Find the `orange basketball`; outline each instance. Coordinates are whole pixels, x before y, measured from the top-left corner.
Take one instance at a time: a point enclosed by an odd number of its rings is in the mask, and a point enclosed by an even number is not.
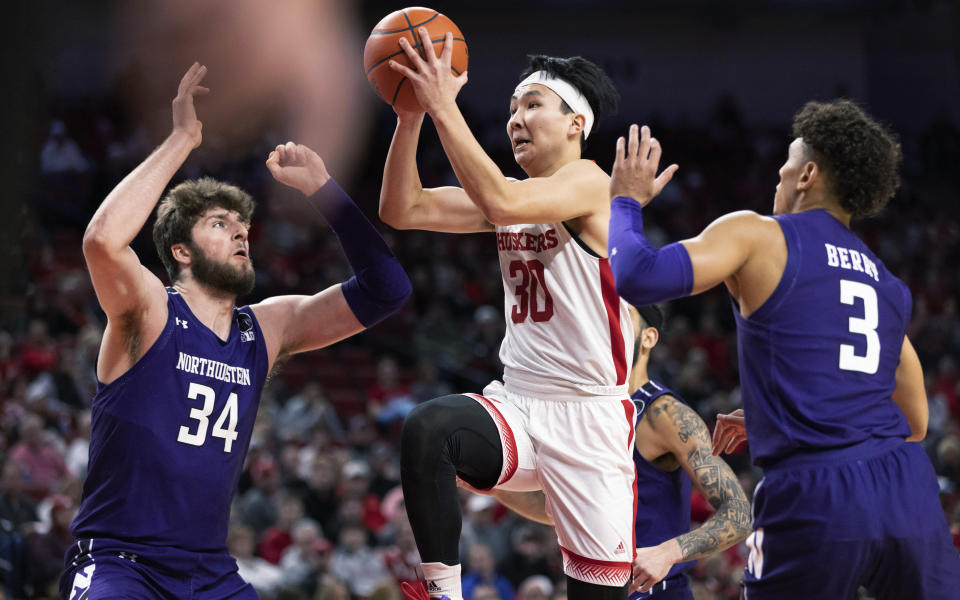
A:
[[[458,75],[467,69],[468,59],[467,45],[459,28],[447,17],[432,9],[420,7],[409,7],[391,13],[382,19],[374,28],[366,42],[363,55],[364,69],[368,80],[380,97],[392,106],[411,111],[422,110],[417,100],[412,86],[405,77],[389,67],[390,59],[406,66],[411,66],[399,43],[400,38],[406,37],[414,49],[419,52],[421,57],[427,58],[417,29],[422,26],[428,30],[435,55],[439,57],[443,48],[445,34],[450,31],[453,35],[453,50],[451,62],[451,72]]]

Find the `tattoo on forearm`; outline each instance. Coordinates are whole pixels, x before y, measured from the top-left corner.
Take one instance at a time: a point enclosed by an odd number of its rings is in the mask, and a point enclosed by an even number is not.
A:
[[[750,505],[734,473],[722,459],[712,455],[711,436],[701,418],[689,407],[678,401],[660,403],[661,413],[669,416],[682,444],[692,444],[685,458],[709,501],[717,510],[701,527],[677,538],[684,560],[693,560],[705,557],[729,547],[747,537],[751,526]]]

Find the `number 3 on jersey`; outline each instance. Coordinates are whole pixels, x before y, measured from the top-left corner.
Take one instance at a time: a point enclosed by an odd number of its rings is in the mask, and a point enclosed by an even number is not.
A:
[[[191,408],[189,417],[197,422],[196,432],[191,433],[190,428],[186,426],[180,426],[177,441],[183,443],[195,446],[202,446],[205,441],[210,416],[213,411],[215,403],[215,392],[211,387],[191,382],[188,391],[188,398],[192,400],[202,398],[203,402],[202,408]],[[232,452],[232,445],[238,436],[236,429],[238,417],[238,401],[236,393],[232,393],[228,396],[225,406],[214,424],[211,436],[224,439],[224,452],[228,453]],[[227,427],[223,428],[226,421]]]
[[[856,355],[854,346],[846,344],[840,344],[839,367],[842,370],[862,372],[868,374],[876,374],[878,370],[880,354],[880,341],[877,333],[878,319],[878,302],[876,292],[873,287],[862,283],[848,280],[840,280],[840,287],[841,303],[848,305],[854,305],[857,298],[863,301],[864,313],[863,318],[849,317],[848,328],[850,333],[861,335],[866,338],[866,355]]]
[[[511,316],[513,323],[520,323],[526,320],[528,313],[534,322],[544,322],[550,320],[554,313],[553,299],[546,285],[544,266],[540,260],[532,259],[527,261],[513,260],[509,265],[509,277],[514,280],[519,274],[520,282],[515,289],[518,302],[512,307]],[[543,288],[543,305],[541,306],[537,288]]]

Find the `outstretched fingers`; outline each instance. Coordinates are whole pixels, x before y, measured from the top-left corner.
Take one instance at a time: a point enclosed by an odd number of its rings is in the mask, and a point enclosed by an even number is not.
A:
[[[416,70],[401,64],[391,59],[388,64],[389,67],[400,74],[409,79],[413,79],[417,77],[418,71]]]
[[[181,91],[189,87],[193,81],[197,73],[201,67],[200,63],[195,61],[190,67],[187,71],[182,77],[179,86],[179,88]]]
[[[418,27],[418,35],[420,36],[423,58],[428,63],[432,64],[439,61],[433,48],[433,44],[429,32],[426,27]],[[445,47],[446,45],[446,37],[445,39]]]
[[[208,88],[199,85],[207,72],[207,67],[198,62],[194,62],[182,78],[178,88],[178,94],[183,95],[188,94],[201,95],[209,92]]]
[[[444,42],[440,60],[444,65],[450,65],[452,61],[453,45],[453,36],[452,32],[447,32],[444,37]]]
[[[637,157],[642,161],[647,161],[650,154],[651,146],[651,135],[650,128],[645,125],[640,128],[640,140]]]
[[[640,145],[639,134],[639,129],[636,124],[632,124],[629,129],[628,136],[627,153],[626,157],[628,160],[638,158]]]
[[[656,194],[659,194],[662,190],[672,179],[679,168],[678,164],[672,164],[656,177],[654,183],[654,187]]]
[[[422,70],[425,63],[420,54],[408,40],[404,37],[399,40],[399,45],[404,52],[408,60],[411,67],[403,67],[409,70],[417,72]],[[390,65],[395,68],[398,66],[404,66],[391,59]]]

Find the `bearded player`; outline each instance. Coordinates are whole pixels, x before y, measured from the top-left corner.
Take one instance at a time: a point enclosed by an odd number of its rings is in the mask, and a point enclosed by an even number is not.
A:
[[[170,190],[157,209],[153,240],[173,284],[169,288],[141,264],[129,244],[144,225],[168,183],[201,140],[201,125],[194,108],[194,96],[208,92],[201,84],[207,68],[195,63],[183,77],[173,104],[173,130],[159,148],[117,185],[97,210],[84,234],[83,251],[96,292],[108,320],[97,363],[98,389],[92,403],[90,461],[81,506],[71,528],[76,541],[67,552],[60,596],[73,600],[126,597],[145,598],[257,598],[253,588],[239,577],[235,560],[226,551],[226,537],[231,502],[244,461],[265,379],[279,358],[331,344],[359,332],[395,311],[411,293],[408,278],[374,228],[327,173],[320,157],[304,146],[288,143],[271,152],[265,164],[276,180],[302,192],[329,222],[357,276],[310,296],[275,296],[255,305],[236,307],[237,298],[251,292],[255,280],[247,237],[254,201],[241,189],[209,178],[185,182]]]

